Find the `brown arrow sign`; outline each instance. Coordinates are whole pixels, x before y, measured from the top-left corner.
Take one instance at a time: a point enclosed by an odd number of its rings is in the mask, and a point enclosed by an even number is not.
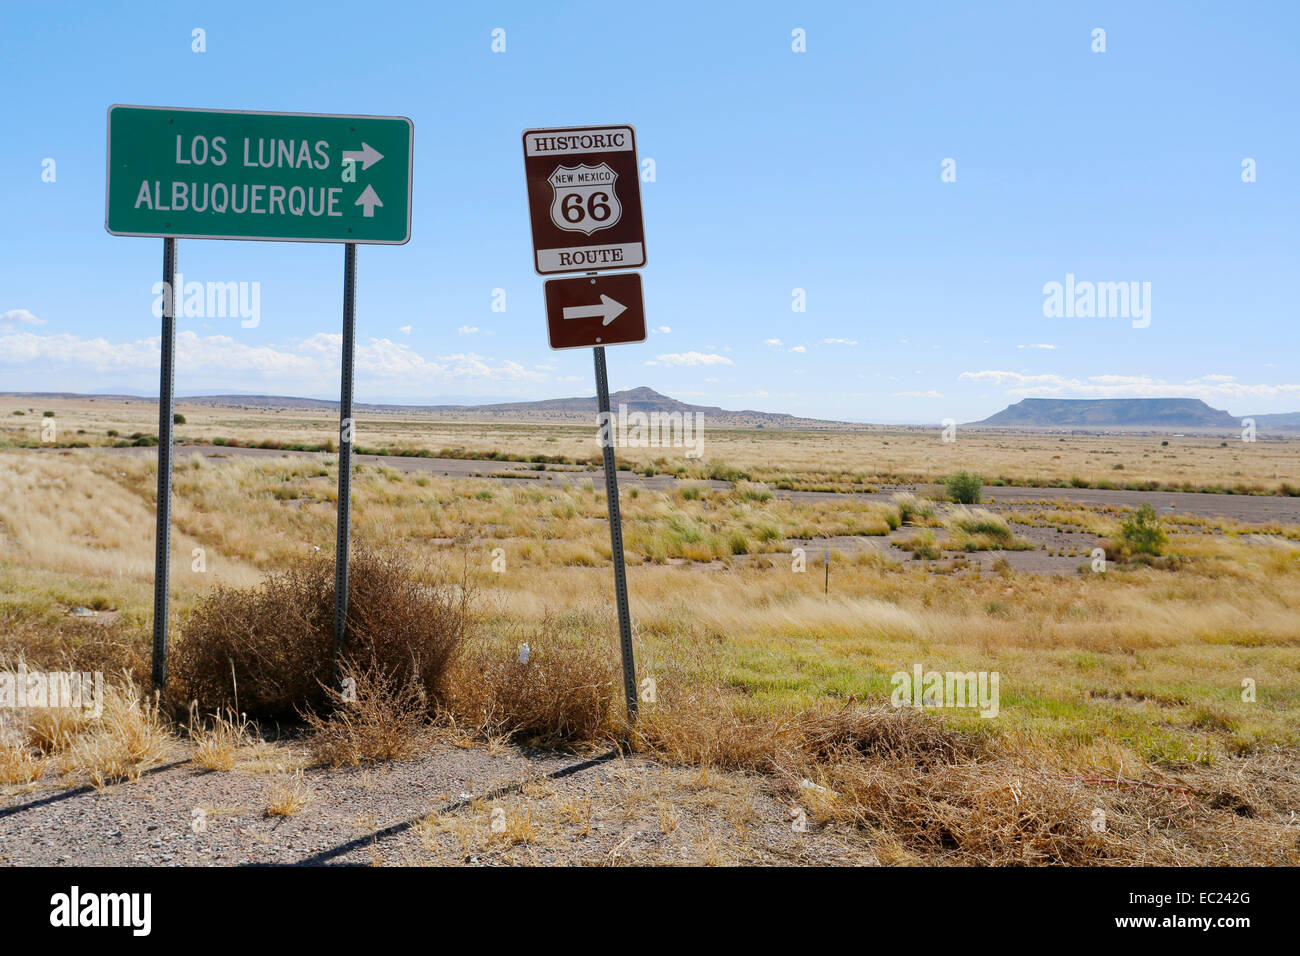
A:
[[[644,342],[647,337],[640,274],[625,273],[549,280],[544,284],[550,346],[554,349],[567,349]]]

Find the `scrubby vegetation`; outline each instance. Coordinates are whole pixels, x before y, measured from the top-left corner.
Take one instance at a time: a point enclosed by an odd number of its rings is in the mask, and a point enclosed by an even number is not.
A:
[[[960,573],[936,574],[935,563],[891,559],[869,548],[834,562],[826,594],[821,573],[792,574],[791,543],[842,535],[875,545],[888,532],[930,561],[974,541],[1008,553],[1038,524],[1128,548],[1121,525],[1153,523],[1118,510],[1037,503],[1011,515],[898,494],[889,503],[849,497],[792,501],[759,485],[646,487],[624,497],[638,673],[658,683],[633,733],[626,727],[615,623],[608,602],[610,559],[602,493],[593,484],[539,487],[450,479],[366,464],[356,474],[346,699],[333,691],[333,468],[331,460],[177,460],[172,679],[159,712],[143,691],[98,730],[32,722],[0,747],[0,781],[23,787],[67,772],[94,783],[136,777],[182,744],[199,766],[222,773],[276,768],[266,812],[315,813],[290,751],[323,768],[403,759],[435,740],[500,748],[503,741],[583,752],[614,746],[672,766],[746,775],[784,803],[807,808],[811,827],[834,824],[890,862],[1025,863],[1298,862],[1286,822],[1300,786],[1294,611],[1300,598],[1300,528],[1184,516],[1153,524],[1167,539],[1147,568],[1133,547],[1122,573],[1037,576],[971,556]],[[9,452],[0,479],[0,654],[26,653],[29,665],[126,672],[140,689],[148,683],[153,475],[150,458],[99,452],[63,456]],[[1002,712],[995,721],[961,710],[889,707],[891,674],[912,667],[1002,672]],[[189,570],[194,547],[206,551],[207,572]],[[1259,703],[1241,698],[1244,676],[1257,684]],[[1094,810],[1106,811],[1106,833],[1090,828]],[[303,735],[284,743],[263,727]]]
[[[1159,518],[1151,505],[1143,503],[1133,515],[1123,520],[1120,525],[1120,537],[1133,553],[1155,556],[1159,556],[1168,540],[1167,536],[1160,526]]]
[[[395,669],[386,671],[373,655],[360,667],[353,656],[342,668],[341,674],[347,692],[327,687],[328,712],[305,711],[304,718],[311,732],[309,746],[316,763],[332,767],[351,766],[400,759],[410,756],[422,743],[431,703],[428,692],[412,670],[402,675]]]
[[[144,771],[161,763],[170,750],[174,737],[155,701],[140,692],[128,675],[111,675],[96,692],[87,692],[87,704],[98,695],[98,708],[6,708],[0,715],[0,786],[29,786],[47,776],[79,774],[98,790],[117,782],[138,780]],[[0,659],[0,673],[17,674],[26,669],[39,669],[20,658]]]
[[[262,584],[246,590],[219,585],[195,606],[179,631],[172,668],[175,686],[168,688],[168,699],[198,702],[204,713],[228,707],[256,718],[276,718],[324,708],[333,682],[334,614],[334,570],[332,558],[314,557],[270,573]],[[350,673],[374,674],[374,690],[383,687],[404,693],[411,684],[432,704],[440,697],[447,672],[469,628],[469,589],[413,562],[405,553],[393,548],[373,549],[362,546],[351,557],[344,660]]]
[[[961,504],[970,505],[981,503],[983,481],[981,476],[969,471],[961,470],[945,478],[944,484],[946,493],[950,501]]]
[[[1015,537],[1006,518],[981,508],[969,509],[959,505],[952,508],[944,519],[944,526],[950,531],[951,540],[948,546],[955,549],[965,551],[1006,550],[1029,550],[1033,545]]]
[[[908,492],[901,492],[893,495],[892,500],[898,511],[901,524],[909,524],[913,523],[922,524],[927,523],[935,517],[936,509],[934,502],[920,498]]]
[[[959,467],[984,476],[986,485],[1203,492],[1242,495],[1300,496],[1300,443],[1265,439],[1251,445],[1231,441],[1225,448],[1216,438],[1182,438],[1161,445],[1142,435],[1074,436],[1062,443],[1056,435],[987,433],[965,430],[959,443]],[[862,492],[887,483],[940,483],[955,464],[935,457],[935,433],[923,429],[810,431],[738,429],[706,422],[704,458],[687,460],[674,448],[620,448],[619,464],[640,474],[761,481],[776,490]],[[356,452],[424,458],[442,457],[596,470],[601,458],[592,428],[582,423],[555,425],[455,422],[395,413],[385,417],[366,415],[361,422]],[[188,419],[179,442],[332,453],[338,422],[312,409],[187,409]],[[157,409],[144,403],[69,399],[55,402],[64,435],[83,427],[90,437],[112,431],[146,436],[156,429]],[[41,445],[39,423],[25,423],[19,414],[37,414],[14,398],[0,401],[0,446],[36,447]]]

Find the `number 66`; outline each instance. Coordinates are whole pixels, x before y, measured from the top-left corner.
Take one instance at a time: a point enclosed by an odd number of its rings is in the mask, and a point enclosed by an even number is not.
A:
[[[604,192],[595,192],[588,196],[584,210],[582,196],[576,193],[567,194],[562,201],[562,214],[567,222],[577,224],[588,216],[597,222],[602,222],[609,218],[611,210],[608,204],[609,195]]]

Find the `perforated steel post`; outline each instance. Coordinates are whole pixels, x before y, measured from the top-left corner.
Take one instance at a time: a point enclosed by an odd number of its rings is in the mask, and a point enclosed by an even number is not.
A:
[[[634,723],[637,715],[638,702],[629,605],[627,593],[626,574],[615,456],[614,451],[614,425],[610,417],[610,404],[604,347],[593,348],[600,420],[602,424],[601,439],[610,527],[612,557],[614,565],[616,599],[627,708],[629,724]]]
[[[345,247],[343,309],[343,325],[338,478],[337,501],[336,558],[333,677],[336,688],[341,686],[341,666],[345,643],[345,630],[348,606],[350,495],[353,438],[354,434],[353,409],[356,263],[356,244],[348,242]]]
[[[174,287],[176,272],[176,239],[165,236],[163,255],[163,282],[157,471],[156,526],[153,639],[151,679],[155,692],[162,694],[166,684],[168,643],[167,633],[169,604],[170,504],[174,426],[174,386],[175,308],[178,292]]]

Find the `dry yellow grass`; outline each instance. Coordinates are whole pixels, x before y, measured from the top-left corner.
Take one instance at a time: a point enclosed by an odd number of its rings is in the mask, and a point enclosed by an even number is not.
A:
[[[267,804],[264,812],[265,816],[277,816],[286,817],[295,816],[303,811],[311,801],[311,792],[304,784],[300,770],[286,780],[274,781],[268,791]]]
[[[1000,478],[1043,484],[1079,478],[1090,483],[1144,481],[1275,488],[1300,477],[1300,440],[1246,442],[1231,438],[1130,435],[1084,436],[959,430],[957,442],[941,442],[938,429],[879,428],[824,432],[713,428],[705,422],[703,461],[697,466],[687,461],[681,448],[619,448],[619,459],[636,467],[709,469],[720,464],[772,481],[787,480],[806,487],[829,487],[894,478],[931,482],[960,469],[974,470],[989,480]],[[594,426],[452,422],[397,412],[359,415],[356,441],[361,446],[424,449],[435,454],[447,447],[477,454],[545,455],[598,460]],[[109,428],[124,435],[157,433],[157,407],[141,401],[43,399],[38,409],[30,399],[0,398],[0,441],[39,442],[42,410],[56,411],[59,441],[111,442]],[[265,440],[320,444],[337,438],[337,419],[322,411],[193,407],[182,400],[176,406],[187,418],[177,435],[199,441],[227,438],[254,443]]]
[[[792,574],[788,540],[820,534],[872,534],[899,518],[898,507],[843,499],[795,503],[770,499],[756,482],[723,493],[645,492],[624,499],[639,670],[658,683],[658,702],[645,708],[643,747],[663,760],[762,771],[808,812],[811,824],[846,823],[871,836],[887,859],[1016,862],[1283,860],[1288,852],[1281,812],[1295,793],[1300,695],[1300,530],[1185,517],[1171,528],[1170,549],[1187,558],[1175,571],[1141,569],[1060,577],[1007,574],[934,575],[910,562],[837,561],[827,596],[819,574]],[[571,723],[553,742],[615,734],[620,700],[604,500],[593,488],[508,488],[489,482],[418,477],[367,466],[354,482],[354,541],[397,541],[459,575],[482,593],[482,635],[466,649],[457,720],[464,733],[546,737],[560,714]],[[2,638],[50,655],[106,652],[105,641],[138,642],[150,617],[153,461],[90,451],[66,454],[0,452],[0,568],[8,630]],[[173,577],[177,626],[217,579],[242,586],[334,541],[333,470],[326,462],[291,460],[188,463],[178,466]],[[988,722],[968,712],[941,712],[936,724],[955,740],[989,744],[987,752],[954,754],[932,766],[920,734],[900,756],[808,747],[827,736],[828,712],[889,697],[891,675],[917,664],[940,670],[997,671],[1002,675],[1001,715]],[[16,751],[0,751],[0,773],[20,786],[65,761],[101,781],[129,776],[153,760],[147,721],[112,725],[117,746],[75,746],[94,732],[50,721]],[[1040,524],[1111,535],[1120,516],[1105,509],[1040,506],[1014,516],[1012,528]],[[680,803],[664,795],[635,811],[666,836],[681,829]],[[702,856],[730,860],[750,829],[742,799],[728,813],[732,836]],[[229,730],[208,746],[213,765],[251,767]],[[575,801],[555,808],[555,832],[591,825],[591,806]],[[64,611],[93,597],[115,624],[69,621]],[[520,640],[532,640],[531,686],[516,681]],[[1113,823],[1109,838],[1092,837],[1087,821],[1100,808]],[[1179,787],[1195,789],[1193,818],[1168,799]],[[730,536],[741,534],[760,560],[741,561],[731,552]],[[491,832],[480,818],[464,846],[485,848]],[[539,839],[550,839],[552,820],[533,814],[528,825]],[[206,571],[192,570],[192,548],[204,549]],[[574,710],[573,691],[601,687]],[[505,570],[492,569],[497,548],[504,549]],[[1141,819],[1169,821],[1146,834]],[[802,787],[804,777],[840,797]]]
[[[84,707],[37,706],[15,707],[12,699],[0,711],[0,785],[28,785],[43,777],[67,776],[86,779],[98,789],[120,781],[134,781],[148,769],[160,763],[170,751],[174,737],[155,700],[142,693],[128,673],[100,675],[85,691]],[[66,673],[68,668],[57,662],[31,662],[20,654],[12,658],[0,651],[0,671],[8,682],[18,676],[48,670]]]
[[[142,697],[133,685],[128,682],[124,686],[106,693],[102,715],[85,722],[85,730],[73,737],[67,751],[69,762],[75,772],[84,772],[97,789],[115,782],[137,780],[142,772],[162,761],[171,740],[171,735],[154,702]]]
[[[196,712],[192,711],[190,726],[190,736],[194,747],[192,759],[197,766],[209,770],[227,772],[234,769],[242,755],[253,749],[258,739],[256,729],[245,716],[229,711],[217,711],[207,727],[200,726]]]
[[[44,774],[47,761],[20,740],[0,740],[0,786],[18,785],[23,786],[32,784]]]
[[[349,665],[343,671],[344,677],[352,679],[355,691],[350,701],[331,688],[330,695],[331,712],[323,717],[310,712],[305,716],[312,735],[307,743],[317,764],[331,767],[352,766],[400,759],[413,753],[420,743],[428,706],[422,695],[422,687],[413,680],[404,681],[380,671],[377,665],[362,669]]]

